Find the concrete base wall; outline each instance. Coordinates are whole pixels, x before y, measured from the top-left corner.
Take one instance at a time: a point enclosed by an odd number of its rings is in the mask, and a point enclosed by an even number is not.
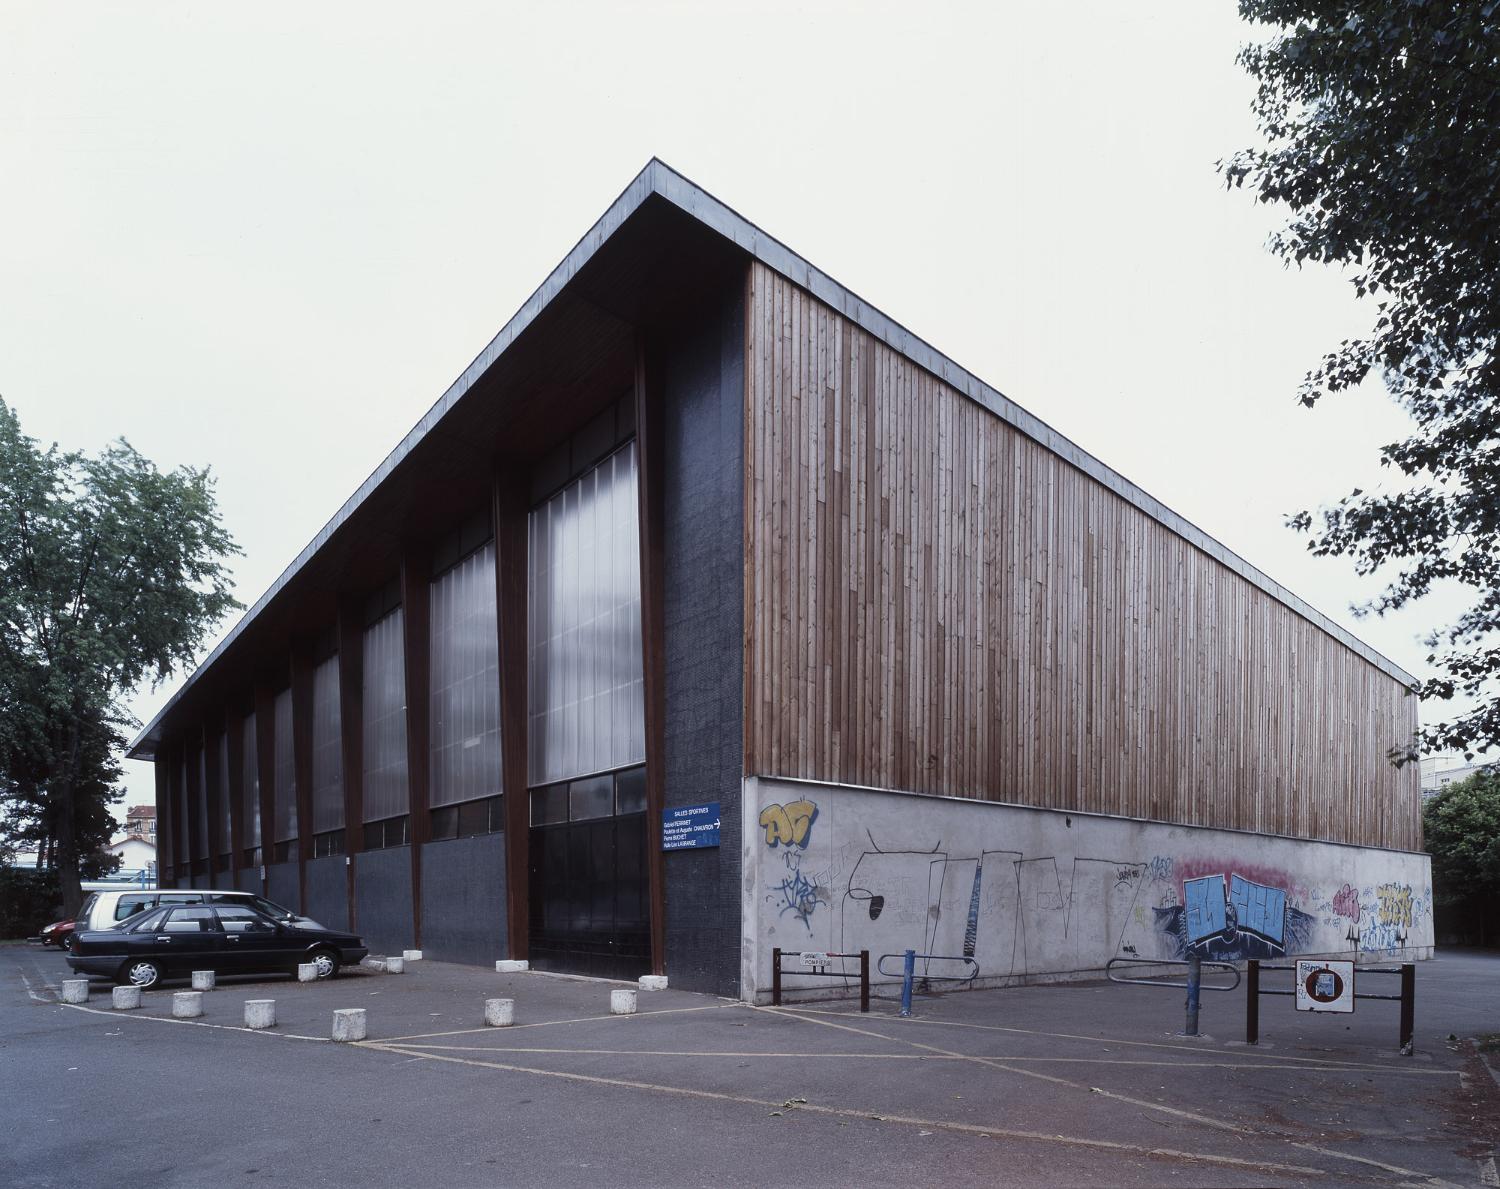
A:
[[[306,915],[331,929],[347,930],[349,923],[346,856],[331,856],[309,861],[306,867],[307,904],[304,910]]]
[[[425,844],[422,857],[422,947],[424,958],[488,966],[507,954],[505,863],[505,834],[497,833]]]
[[[239,890],[256,894],[262,894],[262,884],[258,866],[249,868],[240,868],[237,886]]]
[[[356,917],[355,932],[360,934],[372,952],[378,954],[401,954],[404,949],[414,948],[413,910],[410,848],[405,846],[360,853],[355,857]]]
[[[1430,860],[1428,855],[882,791],[750,778],[745,784],[742,995],[761,1002],[769,997],[772,949],[871,953],[872,972],[881,955],[912,950],[951,958],[926,967],[930,975],[966,974],[977,963],[980,986],[1048,980],[1099,972],[1111,958],[1180,959],[1193,949],[1206,959],[1232,961],[1309,954],[1381,961],[1430,958],[1433,936]],[[828,985],[788,974],[786,987]]]

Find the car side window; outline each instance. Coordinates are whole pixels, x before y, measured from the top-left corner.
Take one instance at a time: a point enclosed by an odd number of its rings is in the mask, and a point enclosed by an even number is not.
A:
[[[122,896],[118,899],[114,913],[114,919],[119,922],[152,906],[155,902],[155,897],[148,895],[136,895],[134,896]]]
[[[240,934],[253,933],[270,933],[275,931],[275,924],[263,915],[244,905],[221,904],[217,905],[217,913],[221,927],[228,933]]]
[[[215,922],[213,910],[205,907],[180,907],[171,909],[161,931],[168,933],[193,933],[207,931],[215,931],[217,927]]]
[[[172,904],[201,904],[203,899],[201,893],[173,893],[169,894],[161,894],[158,902],[163,905]]]
[[[126,931],[135,932],[154,932],[160,927],[167,914],[167,909],[155,909],[142,914],[129,924]]]

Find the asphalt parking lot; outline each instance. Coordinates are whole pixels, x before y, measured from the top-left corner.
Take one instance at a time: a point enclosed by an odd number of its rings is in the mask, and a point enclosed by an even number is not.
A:
[[[1419,968],[1416,1054],[1397,1055],[1396,1004],[1370,1003],[1349,1017],[1302,1016],[1284,998],[1263,1001],[1260,1046],[1243,1045],[1244,992],[1205,997],[1202,1039],[1181,1038],[1181,992],[1091,983],[919,998],[914,1019],[900,1020],[886,998],[865,1016],[843,1001],[767,1009],[672,990],[641,993],[638,1015],[611,1016],[607,983],[416,962],[401,976],[356,970],[323,984],[274,979],[221,980],[199,1021],[173,1021],[170,997],[185,981],[145,994],[141,1011],[113,1012],[105,983],[82,1008],[57,1003],[63,958],[28,946],[0,946],[0,1076],[8,1141],[0,1151],[0,1184],[42,1187],[148,1180],[159,1185],[441,1182],[451,1185],[1115,1184],[1128,1185],[1491,1184],[1500,1133],[1500,1087],[1480,1045],[1500,1030],[1500,955],[1447,954]],[[353,1046],[329,1041],[334,1008],[366,1007],[369,1039]],[[243,1002],[274,997],[279,1025],[267,1033],[243,1029]],[[503,1030],[482,1025],[485,998],[514,997],[517,1023]]]

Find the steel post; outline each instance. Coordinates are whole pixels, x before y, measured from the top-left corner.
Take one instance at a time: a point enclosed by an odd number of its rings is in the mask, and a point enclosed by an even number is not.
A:
[[[1200,1000],[1201,968],[1201,956],[1195,951],[1190,951],[1188,961],[1185,1035],[1192,1036],[1198,1035]]]
[[[862,1013],[868,1013],[870,1009],[870,956],[868,950],[861,950],[860,955],[860,1009]]]
[[[907,949],[904,953],[902,990],[899,1015],[904,1018],[911,1017],[911,1006],[912,992],[915,964],[915,950]]]
[[[1259,988],[1259,980],[1260,968],[1258,960],[1249,959],[1247,969],[1246,1034],[1246,1044],[1251,1045],[1258,1044]]]
[[[772,976],[772,1002],[774,1006],[780,1006],[781,1002],[782,981],[781,958],[782,950],[778,947],[772,950],[773,963]]]
[[[1413,1049],[1414,1031],[1415,964],[1402,964],[1401,971],[1400,1045],[1403,1055],[1410,1055]]]

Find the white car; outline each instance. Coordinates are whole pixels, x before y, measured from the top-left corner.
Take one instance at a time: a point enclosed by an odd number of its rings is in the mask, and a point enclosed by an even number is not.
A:
[[[76,917],[76,933],[111,928],[145,910],[166,904],[243,903],[281,922],[306,924],[314,922],[256,894],[235,890],[195,889],[125,889],[94,892],[86,898]]]

